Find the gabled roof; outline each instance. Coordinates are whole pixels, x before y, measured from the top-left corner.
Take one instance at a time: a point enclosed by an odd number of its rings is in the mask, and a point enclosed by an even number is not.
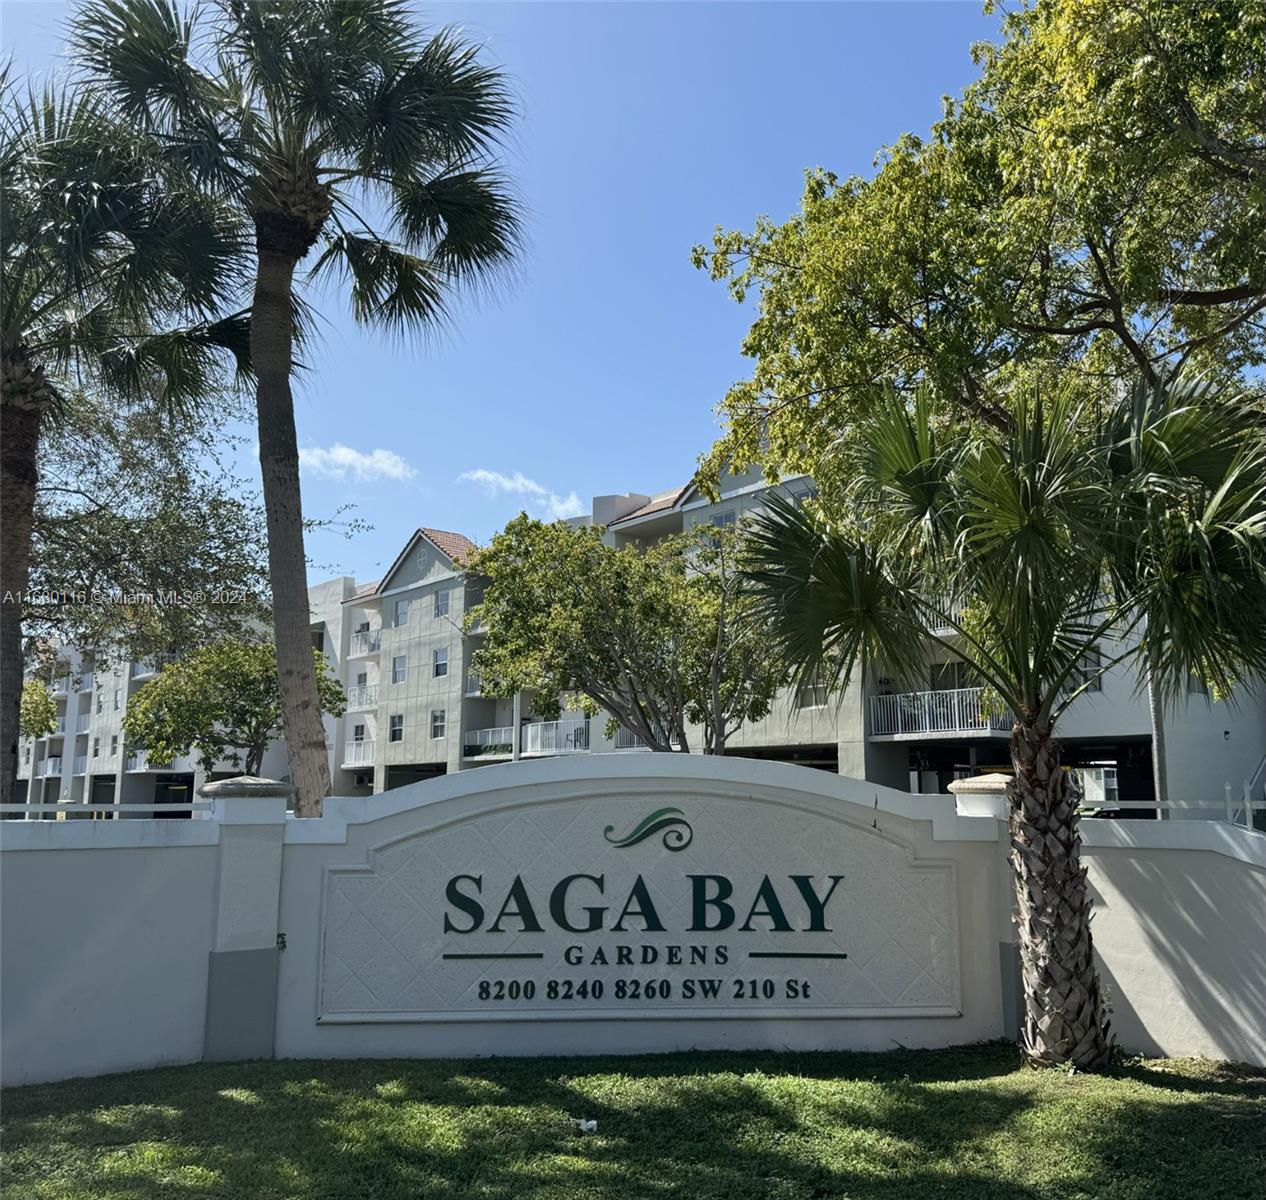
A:
[[[463,534],[426,527],[420,527],[414,532],[382,578],[373,588],[374,593],[379,593],[420,539],[426,541],[455,567],[464,567],[478,551],[478,547]]]
[[[692,485],[688,484],[652,496],[647,504],[610,522],[610,526],[616,526],[630,521],[674,508]]]
[[[426,527],[422,527],[417,531],[430,542],[455,565],[466,565],[478,551],[478,547],[463,534]]]

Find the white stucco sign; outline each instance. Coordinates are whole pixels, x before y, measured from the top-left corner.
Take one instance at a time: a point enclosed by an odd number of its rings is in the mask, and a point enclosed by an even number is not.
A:
[[[371,848],[364,863],[326,869],[318,1014],[321,1023],[553,1020],[609,1018],[955,1017],[960,1009],[957,894],[953,861],[923,861],[856,805],[820,806],[779,801],[713,785],[707,788],[549,797],[524,805],[507,803],[451,819]]]

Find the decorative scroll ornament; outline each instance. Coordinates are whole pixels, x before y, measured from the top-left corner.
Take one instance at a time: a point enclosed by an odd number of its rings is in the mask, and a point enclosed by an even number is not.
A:
[[[689,846],[693,838],[693,830],[681,809],[669,806],[656,810],[644,818],[627,834],[622,837],[613,836],[616,826],[608,825],[604,831],[604,838],[618,849],[632,847],[663,831],[662,845],[670,851],[680,851]]]

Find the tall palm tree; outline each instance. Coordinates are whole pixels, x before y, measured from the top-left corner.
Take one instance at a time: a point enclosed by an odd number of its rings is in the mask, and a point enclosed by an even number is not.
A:
[[[245,366],[245,319],[214,316],[241,285],[234,272],[243,250],[239,223],[231,210],[199,193],[182,174],[155,158],[147,141],[118,120],[104,101],[79,88],[48,87],[41,93],[21,94],[7,78],[0,78],[0,446],[0,731],[0,801],[14,800],[22,668],[22,596],[27,588],[41,429],[60,412],[70,389],[91,387],[125,401],[157,396],[169,408],[194,404],[219,386],[222,350],[236,350]]]
[[[1260,407],[1196,382],[1140,386],[1102,417],[1059,394],[1026,400],[1017,406],[1014,432],[954,425],[927,392],[908,402],[894,397],[859,425],[845,448],[853,481],[843,496],[824,498],[817,514],[777,501],[750,526],[746,574],[772,636],[804,676],[816,669],[839,686],[859,664],[914,675],[935,647],[967,662],[1013,719],[1008,793],[1019,941],[1026,1001],[1021,1046],[1033,1063],[1103,1067],[1111,1049],[1092,952],[1089,899],[1081,860],[1076,804],[1061,769],[1057,725],[1070,704],[1116,663],[1133,662],[1171,697],[1181,693],[1191,672],[1228,696],[1246,677],[1266,675],[1266,451]]]
[[[400,0],[222,0],[204,7],[186,7],[173,0],[93,0],[79,8],[75,23],[79,52],[92,76],[107,85],[132,119],[160,139],[216,193],[232,199],[253,225],[257,248],[249,348],[257,380],[257,413],[284,727],[297,814],[318,814],[330,777],[311,649],[297,441],[292,396],[292,315],[297,267],[315,251],[309,279],[340,275],[347,283],[355,318],[395,330],[429,330],[443,320],[453,284],[491,281],[514,259],[520,233],[516,209],[493,155],[514,116],[505,77],[480,63],[476,48],[449,30],[425,37]]]

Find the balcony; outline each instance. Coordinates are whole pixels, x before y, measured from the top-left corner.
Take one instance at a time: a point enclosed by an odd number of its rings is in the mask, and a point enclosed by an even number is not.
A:
[[[349,650],[349,657],[364,657],[379,653],[381,642],[381,630],[363,630],[353,632]]]
[[[78,689],[80,693],[86,693],[92,691],[95,686],[95,680],[94,673],[90,671],[82,674],[80,678]]]
[[[42,735],[45,739],[64,736],[67,726],[65,717],[59,719],[55,728],[49,732]]]
[[[343,764],[344,768],[372,765],[374,761],[375,740],[354,740],[346,743]]]
[[[35,773],[37,777],[61,777],[63,769],[63,759],[59,756],[48,758],[37,764]]]
[[[632,731],[621,725],[617,730],[614,742],[615,751],[624,751],[647,750],[650,748],[645,741]]]
[[[378,701],[378,684],[372,685],[360,685],[349,688],[347,692],[347,711],[365,710],[377,707]]]
[[[162,669],[176,661],[176,656],[172,654],[163,654],[141,662],[134,662],[131,667],[131,674],[132,678],[148,677],[159,673]]]
[[[135,751],[128,754],[126,758],[125,770],[128,772],[147,772],[149,768],[147,753],[143,751]]]
[[[87,755],[77,755],[74,760],[73,774],[77,776],[85,775],[87,770]]]
[[[984,688],[960,689],[871,696],[871,737],[898,740],[945,736],[990,737],[1009,736],[1015,720],[1009,711],[988,711],[982,701]]]
[[[50,685],[50,691],[54,694],[64,694],[69,692],[71,684],[71,676],[67,674],[53,680]]]
[[[589,751],[589,718],[573,716],[556,721],[532,722],[521,728],[521,752],[522,756],[557,755]]]
[[[89,728],[91,716],[89,713],[82,713],[77,715],[75,728],[76,734],[83,734],[87,732]]]
[[[463,755],[466,759],[512,758],[515,732],[513,726],[507,726],[467,731],[464,736]]]

